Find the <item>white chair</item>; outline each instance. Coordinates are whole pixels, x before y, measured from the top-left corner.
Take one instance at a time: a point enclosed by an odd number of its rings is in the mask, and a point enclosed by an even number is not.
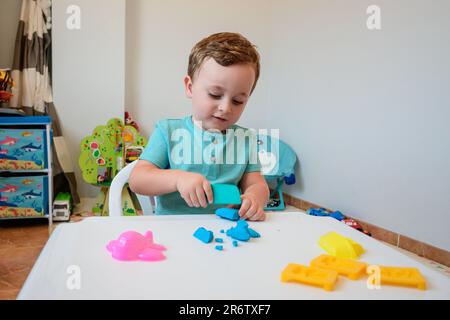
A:
[[[109,210],[109,217],[118,217],[122,215],[122,191],[129,178],[131,171],[139,160],[135,160],[120,170],[118,174],[114,178],[111,184],[109,191],[109,198],[108,202]],[[154,198],[152,197],[136,194],[144,214],[149,214],[153,213],[154,202]]]

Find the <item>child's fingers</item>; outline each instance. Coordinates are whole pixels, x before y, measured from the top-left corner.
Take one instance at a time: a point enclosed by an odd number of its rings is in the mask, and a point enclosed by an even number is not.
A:
[[[250,200],[244,197],[241,198],[243,199],[242,202],[241,207],[238,213],[240,216],[240,217],[244,218],[244,217],[251,206],[251,204],[252,204]]]
[[[265,220],[266,215],[265,214],[264,210],[262,209],[258,209],[258,212],[254,215],[252,216],[250,220],[255,221],[261,221]]]
[[[180,196],[182,196],[182,197],[188,205],[189,207],[193,207],[192,201],[191,201],[189,193],[188,193]]]
[[[200,203],[198,198],[197,195],[195,188],[190,194],[190,197],[193,205],[198,208],[199,206],[200,208]]]
[[[252,217],[257,213],[258,209],[258,207],[256,203],[254,202],[252,202],[252,204],[243,218],[251,220]]]
[[[198,199],[201,206],[201,207],[205,208],[207,205],[207,201],[206,196],[204,190],[201,186],[200,186],[196,188],[196,194]]]
[[[205,179],[203,183],[203,189],[206,195],[207,199],[210,204],[213,203],[213,193],[211,185],[209,181]]]

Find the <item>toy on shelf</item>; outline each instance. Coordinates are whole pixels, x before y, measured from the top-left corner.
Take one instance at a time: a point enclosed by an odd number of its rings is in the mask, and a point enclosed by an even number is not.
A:
[[[11,74],[11,69],[0,69],[0,106],[3,107],[3,104],[7,105],[13,95],[10,91],[10,90],[15,84],[12,79]]]
[[[103,215],[107,214],[106,206],[108,197],[108,190],[112,180],[125,164],[138,157],[146,144],[146,139],[137,132],[136,128],[130,125],[124,125],[120,119],[115,118],[109,120],[106,125],[97,126],[93,131],[92,135],[85,137],[80,144],[81,150],[78,163],[82,171],[83,178],[86,182],[102,188],[96,200],[96,204],[92,209],[94,213]],[[134,205],[128,191],[126,191],[123,205],[123,210],[124,214],[135,214],[137,210]]]
[[[338,274],[336,271],[311,267],[304,266],[299,264],[289,263],[286,268],[282,271],[281,276],[281,282],[296,282],[315,286],[319,286],[328,291],[332,291],[336,282],[338,278]]]
[[[137,260],[144,261],[158,261],[166,259],[163,252],[167,249],[163,246],[153,242],[153,235],[151,231],[148,231],[143,235],[135,231],[126,231],[120,235],[118,239],[110,241],[106,248],[112,255],[114,259],[122,261],[133,261]]]
[[[125,125],[134,127],[136,130],[137,131],[139,132],[139,126],[136,121],[133,120],[129,112],[125,111]]]
[[[330,232],[322,236],[321,236],[318,242],[321,247],[331,255],[337,257],[341,258],[354,259],[358,259],[359,257],[364,251],[363,247],[359,244],[349,238],[347,238],[335,232]]]
[[[352,280],[357,280],[362,277],[366,275],[367,264],[362,262],[355,261],[350,259],[345,259],[332,256],[328,255],[321,255],[311,261],[310,265],[313,267],[330,270],[336,271],[340,275],[345,276]]]

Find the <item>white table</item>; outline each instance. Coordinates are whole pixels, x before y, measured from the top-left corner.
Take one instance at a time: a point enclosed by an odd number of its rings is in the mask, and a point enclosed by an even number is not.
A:
[[[250,226],[261,234],[262,238],[252,239],[247,243],[240,243],[237,248],[233,247],[231,239],[218,231],[234,226],[234,222],[221,219],[214,215],[192,215],[125,217],[112,218],[106,217],[88,218],[81,222],[61,225],[56,228],[35,264],[17,299],[259,299],[450,299],[450,281],[447,277],[385,245],[331,218],[309,216],[298,212],[281,213],[269,213],[266,222],[250,222]],[[298,284],[280,282],[280,275],[285,266],[290,262],[308,265],[311,260],[324,252],[317,243],[318,237],[330,231],[335,231],[360,243],[366,250],[359,260],[372,264],[411,267],[417,267],[427,280],[428,289],[424,291],[410,288],[383,286],[378,290],[368,290],[366,279],[353,281],[340,276],[333,292],[327,292],[320,288]],[[153,230],[155,242],[167,247],[166,260],[158,262],[120,262],[113,259],[105,247],[109,241],[115,239],[125,230],[133,230],[143,233],[148,230]],[[224,238],[224,252],[213,249],[217,243],[204,244],[192,236],[194,231],[201,226],[213,231],[215,236]],[[76,274],[67,272],[70,265],[79,266],[80,289],[68,290],[67,281]]]

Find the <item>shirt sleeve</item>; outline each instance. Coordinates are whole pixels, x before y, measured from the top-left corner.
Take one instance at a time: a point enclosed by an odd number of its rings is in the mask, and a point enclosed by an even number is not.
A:
[[[167,169],[169,166],[168,149],[168,145],[166,137],[163,131],[158,123],[157,123],[151,136],[150,137],[146,147],[140,156],[140,160],[145,160],[153,164],[161,169]]]

